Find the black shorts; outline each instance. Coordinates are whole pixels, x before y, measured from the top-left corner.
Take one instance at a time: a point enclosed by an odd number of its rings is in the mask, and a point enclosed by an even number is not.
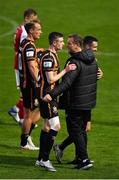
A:
[[[58,116],[58,106],[57,101],[53,100],[51,102],[47,103],[41,100],[40,103],[40,111],[41,115],[44,119],[48,119]]]
[[[39,88],[21,88],[21,92],[23,97],[23,103],[24,107],[28,109],[33,110],[39,107],[39,99],[38,101],[39,91],[40,91]]]

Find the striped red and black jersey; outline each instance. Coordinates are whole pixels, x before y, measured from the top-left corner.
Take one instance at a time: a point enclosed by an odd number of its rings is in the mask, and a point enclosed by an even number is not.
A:
[[[30,61],[34,61],[35,65],[35,69],[37,76],[39,72],[38,63],[38,61],[36,49],[35,45],[32,41],[25,39],[21,42],[19,49],[18,58],[18,66],[20,74],[20,86],[21,88],[32,87],[36,87],[38,85],[34,80],[31,74],[28,66],[28,62]]]
[[[48,83],[46,75],[46,72],[51,71],[53,71],[54,75],[54,76],[58,74],[60,71],[59,61],[58,58],[57,54],[52,52],[48,50],[46,50],[43,54],[40,61],[40,76],[41,80],[40,84],[41,82],[40,87],[40,97],[42,97],[48,93],[51,89],[55,89],[54,88],[58,83],[58,81],[51,84]]]
[[[24,25],[20,25],[22,26],[18,26],[14,35],[14,46],[15,54],[14,65],[14,69],[18,70],[18,52],[20,44],[24,38],[25,39],[27,37],[27,33],[24,27]]]

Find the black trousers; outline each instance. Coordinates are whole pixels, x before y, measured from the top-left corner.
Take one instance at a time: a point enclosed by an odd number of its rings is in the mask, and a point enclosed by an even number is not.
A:
[[[82,160],[87,159],[88,159],[87,146],[86,141],[87,137],[86,130],[85,132],[87,121],[90,121],[91,117],[91,111],[89,110],[66,110],[66,119],[67,129],[70,137],[74,143],[76,150],[78,158],[77,156],[77,158]]]

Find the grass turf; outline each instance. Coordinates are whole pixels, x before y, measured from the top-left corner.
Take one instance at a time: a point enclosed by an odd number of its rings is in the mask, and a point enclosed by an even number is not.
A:
[[[9,0],[7,3],[1,0],[0,7],[0,83],[0,178],[3,179],[119,179],[119,148],[118,144],[119,134],[119,115],[118,111],[119,101],[119,89],[118,80],[119,54],[118,50],[119,44],[119,23],[118,19],[119,15],[119,0],[108,1],[98,0],[93,1],[87,0],[86,1],[80,0],[50,0],[27,0],[23,2],[19,1]],[[51,159],[58,172],[54,173],[48,172],[43,169],[34,167],[34,164],[39,152],[23,151],[19,150],[20,133],[20,129],[17,125],[7,113],[7,110],[15,103],[19,96],[19,94],[16,90],[15,85],[15,81],[13,67],[13,60],[12,35],[15,29],[16,25],[21,23],[23,11],[29,7],[36,9],[42,22],[43,26],[42,28],[43,32],[42,36],[39,42],[37,42],[37,46],[43,47],[47,48],[47,37],[49,32],[54,31],[58,31],[63,32],[66,40],[67,35],[71,33],[79,33],[83,36],[90,34],[96,36],[99,40],[99,53],[97,54],[98,62],[104,73],[104,77],[98,83],[97,108],[93,111],[92,122],[92,130],[89,134],[89,146],[88,146],[90,158],[95,161],[93,168],[88,171],[76,170],[71,165],[67,165],[66,162],[73,159],[74,155],[74,147],[72,145],[65,150],[62,164],[58,165],[55,159],[53,151],[51,154]],[[57,137],[55,142],[60,143],[67,134],[65,124],[64,112],[60,111],[60,116],[62,128]],[[39,145],[39,135],[42,122],[39,122],[39,126],[32,134],[35,144]],[[65,61],[68,56],[66,52],[64,51],[59,54],[61,61],[61,67],[63,67]]]

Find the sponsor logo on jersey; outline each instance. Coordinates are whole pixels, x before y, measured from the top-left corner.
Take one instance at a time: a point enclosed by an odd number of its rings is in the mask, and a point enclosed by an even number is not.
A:
[[[26,53],[26,57],[34,57],[34,51],[27,51]]]
[[[46,61],[48,62],[43,62],[43,67],[47,68],[51,68],[52,66],[52,62],[50,61]]]

